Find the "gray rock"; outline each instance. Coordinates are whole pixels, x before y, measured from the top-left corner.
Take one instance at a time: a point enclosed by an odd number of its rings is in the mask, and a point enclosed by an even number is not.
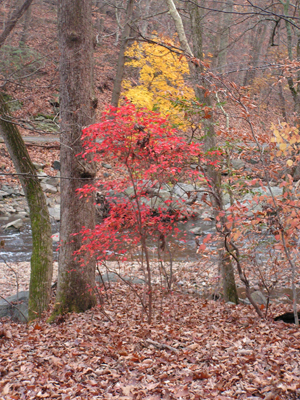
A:
[[[249,300],[247,299],[249,298],[241,299],[243,298],[239,298],[239,303],[249,305],[251,304]]]
[[[3,229],[7,229],[12,228],[19,230],[23,227],[24,223],[22,219],[20,218],[18,219],[13,221],[3,226]]]
[[[208,210],[205,210],[201,215],[201,219],[207,219],[205,220],[209,219],[210,220],[209,222],[214,220],[214,215],[213,217],[212,211]]]
[[[19,322],[28,322],[28,305],[29,291],[22,291],[17,294],[9,297],[5,299],[0,299],[0,318],[7,317],[11,317],[14,321]]]
[[[2,199],[9,196],[9,195],[6,191],[0,190],[0,199]]]
[[[122,276],[120,279],[119,275],[113,272],[109,272],[101,275],[96,275],[96,282],[102,283],[109,282],[114,282],[125,281],[132,284],[145,284],[145,281],[142,279],[134,277]]]
[[[1,216],[5,218],[6,221],[9,217],[11,217],[11,213],[10,213],[7,211],[1,211]]]
[[[43,180],[43,184],[46,184],[57,188],[59,186],[60,182],[60,181],[59,177],[49,177]]]
[[[11,214],[15,213],[16,211],[13,206],[9,205],[8,204],[5,208],[5,211]]]
[[[225,192],[227,193],[223,193],[222,195],[223,203],[225,206],[226,209],[226,205],[230,205],[230,197],[229,193]]]
[[[16,193],[14,188],[10,187],[2,187],[2,188],[7,194],[9,196]]]
[[[40,170],[44,168],[45,168],[45,164],[44,164],[33,162],[34,167],[38,170]]]
[[[38,174],[37,173],[39,179],[42,180],[48,177],[48,176],[45,172],[41,171],[39,171]]]
[[[49,213],[52,218],[57,221],[60,221],[60,209],[59,207],[55,207],[53,208],[49,208]]]
[[[259,195],[265,195],[270,196],[271,194],[268,187],[257,187],[259,188],[255,188],[251,189],[251,193],[252,192]],[[272,187],[271,188],[272,194],[276,197],[282,196],[283,192],[283,188],[282,187],[274,186]]]
[[[129,198],[135,195],[134,188],[131,186],[127,188],[124,192]],[[119,197],[116,195],[115,193],[116,197]]]
[[[102,167],[103,167],[107,169],[112,169],[112,166],[111,165],[106,163],[102,163]]]
[[[245,165],[245,162],[243,160],[237,159],[233,159],[232,161],[231,159],[231,164],[233,168],[237,170],[242,169],[244,169]]]
[[[189,232],[197,236],[202,235],[203,235],[203,229],[200,227],[197,227],[189,229]]]
[[[252,299],[258,304],[268,305],[267,304],[267,300],[263,293],[260,291],[258,290],[254,292],[251,295]]]
[[[52,165],[53,169],[60,171],[60,166],[61,168],[60,162],[56,160],[57,161],[54,161]]]
[[[46,193],[50,193],[54,194],[57,193],[57,188],[49,184],[43,183],[41,185],[44,192]]]
[[[53,234],[52,237],[52,241],[55,243],[59,242],[60,238],[60,235],[58,231],[57,233]]]
[[[195,191],[195,187],[193,185],[184,183],[177,183],[173,188],[173,192],[180,198],[188,199],[188,193],[193,192]]]
[[[24,211],[19,211],[21,212],[17,212],[19,213],[16,215],[22,219],[28,218],[29,217],[28,213]]]

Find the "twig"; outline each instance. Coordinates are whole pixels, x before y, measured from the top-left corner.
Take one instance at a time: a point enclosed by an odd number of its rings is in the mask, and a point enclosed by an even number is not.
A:
[[[14,269],[14,268],[10,266],[6,260],[2,257],[1,258],[4,263],[5,263],[6,267],[14,273],[16,281],[17,296],[18,298],[19,290],[19,279],[18,274]]]
[[[171,346],[154,341],[150,339],[146,339],[145,342],[154,346],[159,349],[167,349],[174,352],[178,353],[179,351],[179,350]]]
[[[27,324],[28,320],[28,319],[24,314],[17,306],[10,302],[2,296],[0,294],[0,298],[1,298],[7,303],[11,306],[17,309],[19,313],[23,316]]]
[[[59,151],[60,147],[60,144],[54,145],[42,145],[34,143],[26,143],[24,144],[28,147],[32,146],[30,147],[40,147],[46,149],[58,149]]]
[[[246,295],[248,299],[254,308],[257,314],[264,320],[264,316],[261,310],[257,304],[254,300],[251,295],[250,286],[249,282],[245,274],[242,269],[240,262],[240,256],[238,248],[235,245],[231,240],[229,243],[235,252],[235,253],[229,248],[227,238],[230,232],[226,232],[224,237],[225,241],[225,246],[228,253],[232,256],[236,263],[238,271],[239,276],[241,280],[244,284],[245,285]]]

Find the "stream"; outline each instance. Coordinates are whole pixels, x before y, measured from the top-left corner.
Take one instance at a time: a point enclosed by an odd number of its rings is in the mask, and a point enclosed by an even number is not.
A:
[[[0,262],[6,261],[7,262],[21,262],[30,261],[32,248],[32,241],[30,224],[28,221],[21,230],[12,229],[0,230],[0,242],[4,242],[4,247],[0,247]],[[196,253],[196,247],[195,236],[187,231],[194,226],[195,221],[190,221],[184,224],[180,223],[178,226],[182,233],[177,239],[171,241],[171,245],[173,249],[172,254],[174,261],[192,261],[200,258]],[[201,223],[201,227],[205,233],[206,232],[212,231],[213,225],[209,224],[205,221],[201,222],[197,221],[197,228]],[[54,260],[58,260],[58,243],[53,241],[53,252]],[[59,232],[59,223],[52,223],[52,234]],[[152,247],[150,244],[150,255],[151,253],[151,247],[154,252],[155,243]],[[184,243],[180,240],[186,235]],[[136,257],[140,256],[137,252]]]
[[[0,247],[0,262],[30,262],[32,247],[32,243],[30,223],[28,221],[24,226],[20,232],[14,229],[0,230],[0,243],[4,241],[4,246]],[[185,223],[177,223],[182,233],[177,239],[170,242],[170,246],[172,247],[172,253],[173,261],[181,262],[194,261],[201,259],[201,255],[196,254],[196,247],[195,236],[188,231],[195,226],[202,228],[204,235],[210,232],[213,233],[213,226],[211,222],[195,220],[197,221],[189,221]],[[271,300],[276,299],[277,302],[291,304],[292,293],[290,288],[286,287],[287,288],[276,288],[271,295]],[[58,261],[58,242],[53,242],[53,257],[54,261]],[[59,222],[54,222],[52,225],[52,233],[54,234],[59,231]],[[246,299],[245,291],[243,287],[238,288],[239,297],[242,299]],[[149,250],[150,256],[156,255],[154,242],[152,246],[150,243]],[[297,289],[298,299],[300,299],[300,290]],[[136,252],[134,257],[138,258],[140,253]],[[185,243],[181,242],[184,237]]]
[[[32,246],[32,242],[30,222],[24,224],[24,226],[21,231],[14,229],[7,229],[5,230],[1,229],[0,234],[0,242],[4,242],[4,246],[0,248],[0,262],[29,262],[31,258]],[[53,251],[54,261],[58,261],[58,251],[57,253],[58,243],[53,241]],[[52,223],[52,234],[56,233],[59,229],[59,223]]]

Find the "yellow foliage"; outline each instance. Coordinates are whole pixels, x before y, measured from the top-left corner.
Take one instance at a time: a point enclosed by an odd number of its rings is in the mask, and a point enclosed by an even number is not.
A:
[[[276,154],[278,157],[283,156],[292,157],[297,156],[299,152],[300,142],[300,134],[299,129],[286,123],[282,123],[280,129],[275,128],[273,124],[271,128],[273,131],[274,136],[271,140],[271,142],[277,143],[277,152]],[[294,163],[294,161],[288,158],[287,163],[288,166],[292,166]]]
[[[184,112],[181,112],[175,107],[173,102],[177,100],[192,100],[195,96],[193,89],[185,83],[184,76],[189,74],[189,69],[188,64],[185,58],[179,56],[165,48],[156,44],[144,43],[142,44],[134,42],[132,46],[127,50],[126,55],[129,59],[126,65],[139,69],[139,83],[137,84],[130,80],[123,80],[123,94],[138,107],[144,107],[150,110],[157,110],[164,116],[168,116],[172,124],[180,125],[183,129],[187,127],[187,123],[184,117]],[[175,45],[174,41],[168,38],[159,38],[160,41],[169,45]]]

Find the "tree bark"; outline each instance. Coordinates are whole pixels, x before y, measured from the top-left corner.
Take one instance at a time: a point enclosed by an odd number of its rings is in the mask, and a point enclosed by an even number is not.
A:
[[[29,7],[31,4],[33,0],[25,0],[25,1],[21,7],[13,12],[11,19],[8,21],[4,30],[0,37],[0,49],[4,43],[6,39],[17,23],[18,21]]]
[[[9,111],[2,93],[0,93],[0,113],[2,117],[0,120],[0,131],[20,179],[30,210],[30,214],[33,246],[32,248],[31,267],[29,297],[29,320],[36,318],[41,316],[42,312],[46,310],[49,304],[51,290],[51,286],[53,266],[53,256],[50,219],[46,202],[35,168],[31,161],[22,137],[18,129],[10,120]]]
[[[217,59],[218,59],[217,66],[218,64],[218,72],[222,73],[225,71],[225,67],[227,59],[228,48],[229,42],[230,27],[232,19],[232,15],[231,13],[233,9],[233,0],[227,0],[222,7],[222,11],[221,20],[221,29],[219,34],[220,38],[218,42],[219,44],[219,51]]]
[[[193,44],[193,53],[189,46],[185,46],[187,41],[179,13],[172,13],[173,18],[176,18],[176,30],[179,25],[178,35],[181,46],[189,56],[194,56],[203,62],[203,55],[202,28],[200,10],[198,6],[198,0],[194,0],[194,2],[189,4],[191,21],[191,33]],[[222,278],[224,297],[226,301],[238,302],[238,297],[236,287],[233,267],[230,258],[221,241],[218,244],[219,263],[223,279]],[[211,202],[213,207],[215,218],[223,210],[223,206],[221,186],[221,175],[217,169],[211,165],[207,165],[207,176],[214,192],[211,198]],[[212,104],[210,96],[205,95],[206,89],[210,89],[203,77],[203,67],[201,64],[198,66],[190,63],[190,72],[195,81],[195,93],[200,102],[211,108]],[[204,134],[204,148],[206,152],[216,148],[216,137],[214,127],[213,115],[211,111],[210,118],[205,119],[202,123]],[[168,4],[174,0],[167,0]],[[205,90],[200,88],[199,86],[205,87]]]
[[[251,85],[255,78],[258,65],[259,67],[259,62],[261,54],[263,41],[264,41],[266,32],[267,31],[267,27],[266,23],[262,22],[258,25],[258,26],[254,35],[252,31],[253,36],[250,44],[251,48],[250,55],[251,59],[249,63],[249,68],[246,72],[243,85],[246,86]]]
[[[95,165],[77,155],[83,151],[81,138],[82,128],[93,123],[94,118],[95,100],[93,96],[93,50],[92,27],[92,0],[60,0],[58,8],[60,59],[60,100],[61,132],[61,176],[65,178],[61,182],[61,218],[60,235],[61,241],[59,259],[59,271],[56,304],[51,320],[57,315],[67,312],[82,312],[92,307],[97,303],[93,290],[95,283],[95,260],[83,257],[84,266],[75,259],[74,252],[80,249],[82,244],[82,235],[73,235],[79,232],[83,226],[93,229],[95,225],[95,213],[94,198],[83,199],[75,192],[84,185],[92,182],[96,172]]]
[[[225,301],[230,301],[234,303],[238,303],[238,296],[235,282],[234,269],[227,251],[225,250],[223,242],[220,240],[218,244],[217,243],[218,248],[219,264],[222,275],[223,292]],[[194,54],[199,60],[203,61],[203,54],[202,31],[200,10],[197,5],[198,1],[190,5],[191,25]],[[221,183],[221,173],[212,165],[207,165],[207,175],[215,195],[211,195],[211,202],[214,210],[215,218],[223,211],[223,205]],[[201,84],[205,89],[209,89],[207,84],[202,75],[203,71],[202,65],[194,67],[194,78],[198,85],[196,85],[195,90],[196,95],[200,102],[211,108],[212,106],[211,96],[205,96],[205,90],[200,88]],[[216,149],[216,136],[214,128],[213,114],[211,113],[210,118],[203,121],[204,139],[204,148],[206,152]]]
[[[20,38],[19,45],[20,47],[24,47],[26,44],[28,36],[28,32],[31,18],[31,7],[29,7],[26,12],[25,15],[25,19],[24,21],[22,33]]]
[[[187,54],[192,55],[192,51],[190,47],[187,39],[185,33],[184,27],[181,18],[180,14],[178,12],[173,0],[166,0],[167,4],[169,8],[169,12],[174,21],[179,38],[181,46],[184,48],[187,53]]]
[[[127,4],[126,15],[126,21],[122,35],[120,49],[118,58],[116,75],[115,77],[113,90],[111,104],[115,107],[119,106],[118,105],[121,91],[121,87],[124,73],[125,57],[125,53],[130,35],[131,29],[131,20],[132,20],[134,0],[128,0]]]

